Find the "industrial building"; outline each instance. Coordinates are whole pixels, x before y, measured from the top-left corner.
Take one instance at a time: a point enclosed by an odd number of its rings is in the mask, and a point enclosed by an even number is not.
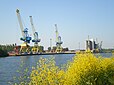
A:
[[[101,52],[102,47],[101,49],[102,44],[102,40],[101,43],[99,43],[93,39],[89,39],[87,40],[86,41],[86,46],[85,44],[86,48],[86,51],[90,50],[92,52]]]

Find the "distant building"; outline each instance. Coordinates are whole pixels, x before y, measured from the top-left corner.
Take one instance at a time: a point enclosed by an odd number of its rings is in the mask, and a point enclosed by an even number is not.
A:
[[[95,41],[92,39],[88,40],[86,40],[86,50],[90,49],[88,50],[94,50],[95,48]]]
[[[90,39],[86,40],[86,50],[91,50],[93,52],[97,50],[100,50],[101,46],[101,45],[98,44],[100,43],[95,43],[97,42],[93,39]],[[102,44],[102,43],[101,42],[101,44]]]

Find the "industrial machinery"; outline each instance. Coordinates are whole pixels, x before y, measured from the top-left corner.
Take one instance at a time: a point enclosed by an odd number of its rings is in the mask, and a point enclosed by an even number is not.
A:
[[[24,53],[27,52],[27,54],[30,50],[29,51],[29,47],[28,43],[30,43],[31,38],[28,33],[28,29],[26,27],[24,30],[23,26],[20,14],[19,9],[16,10],[16,11],[19,24],[21,29],[22,37],[19,39],[21,40],[25,43],[21,44],[20,53]]]
[[[62,52],[62,48],[61,44],[63,43],[61,40],[61,35],[60,37],[57,29],[57,24],[55,24],[55,26],[56,32],[55,30],[56,34],[56,52],[58,53]]]
[[[34,27],[32,16],[28,16],[30,17],[30,20],[32,28],[34,39],[31,41],[34,42],[34,47],[33,45],[32,52],[34,53],[38,53],[39,51],[38,42],[40,42],[40,39],[38,37],[38,31],[37,33]]]

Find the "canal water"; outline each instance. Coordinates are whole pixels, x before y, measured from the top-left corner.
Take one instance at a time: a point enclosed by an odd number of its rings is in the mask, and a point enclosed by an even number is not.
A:
[[[23,73],[24,69],[29,68],[27,69],[31,70],[32,66],[36,66],[37,63],[40,58],[40,57],[47,58],[54,57],[55,59],[56,65],[59,66],[60,66],[66,63],[71,60],[73,59],[71,58],[73,58],[75,54],[60,54],[56,55],[41,55],[25,56],[14,56],[2,58],[0,58],[0,85],[11,85],[7,82],[12,82],[13,84],[14,80],[13,77],[19,76],[24,74]],[[103,55],[105,57],[110,57],[111,55],[110,53],[106,54],[107,53],[103,54],[100,55]],[[21,72],[16,72],[19,70]]]

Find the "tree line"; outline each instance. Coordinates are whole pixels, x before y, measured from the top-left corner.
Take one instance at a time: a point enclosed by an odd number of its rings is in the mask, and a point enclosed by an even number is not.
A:
[[[8,52],[14,51],[14,48],[18,45],[14,44],[6,45],[8,44],[4,45],[0,45],[0,57],[4,57],[8,56]],[[39,52],[44,52],[44,47],[42,46],[37,47],[39,48]],[[31,50],[33,46],[30,46],[30,48]]]
[[[0,45],[0,57],[3,57],[8,56],[8,52],[12,51],[14,49],[15,45],[13,44],[9,44],[11,45]]]

